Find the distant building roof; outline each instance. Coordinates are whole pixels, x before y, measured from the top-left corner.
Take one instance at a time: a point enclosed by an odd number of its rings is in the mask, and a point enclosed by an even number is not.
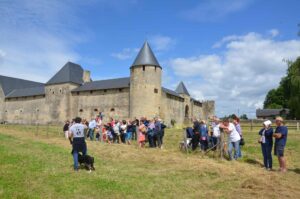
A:
[[[21,97],[36,96],[45,95],[45,87],[43,86],[38,87],[26,88],[20,89],[16,89],[9,93],[6,97],[7,98]]]
[[[123,78],[111,79],[106,80],[102,80],[90,82],[85,83],[81,86],[71,91],[73,92],[84,91],[99,90],[108,89],[125,88],[129,87],[130,83],[130,78],[128,77]]]
[[[190,96],[190,95],[187,89],[182,81],[181,81],[177,87],[175,91],[180,94],[185,94],[189,96]]]
[[[46,83],[47,85],[63,83],[69,83],[82,84],[83,82],[83,70],[81,66],[77,64],[71,62],[67,62],[50,80]]]
[[[162,91],[166,93],[177,97],[182,98],[178,93],[172,90],[168,89],[164,87],[162,87]]]
[[[132,67],[137,66],[141,66],[145,65],[156,66],[161,67],[158,62],[155,56],[148,43],[149,42],[145,42],[142,47],[134,61],[132,65]]]
[[[271,117],[278,116],[284,114],[289,114],[289,109],[257,109],[256,112],[256,116],[259,117]]]
[[[16,89],[21,89],[33,87],[39,87],[44,85],[43,83],[26,80],[17,78],[9,77],[0,75],[0,84],[4,93],[5,97],[6,96],[11,92]]]

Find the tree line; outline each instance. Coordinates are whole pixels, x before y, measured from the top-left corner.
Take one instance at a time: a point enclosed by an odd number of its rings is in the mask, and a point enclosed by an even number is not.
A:
[[[274,109],[282,108],[286,108],[290,109],[290,112],[288,116],[289,119],[300,119],[300,57],[299,57],[294,61],[286,61],[287,65],[288,65],[287,74],[282,78],[278,87],[274,89],[271,89],[267,94],[265,98],[264,104],[264,108],[276,108]]]

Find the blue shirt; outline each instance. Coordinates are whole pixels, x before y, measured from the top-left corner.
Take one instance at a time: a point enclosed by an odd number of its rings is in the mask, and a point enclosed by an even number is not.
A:
[[[288,128],[285,126],[278,126],[275,131],[275,133],[280,133],[282,134],[281,138],[276,138],[275,141],[275,145],[281,145],[285,146],[286,144],[288,132]]]
[[[207,137],[208,135],[208,131],[205,125],[201,125],[200,127],[200,131],[201,137]]]
[[[263,131],[265,131],[264,136],[265,134],[265,144],[269,144],[272,145],[273,143],[273,136],[272,138],[273,134],[273,128],[268,128],[270,129],[265,130],[265,128],[263,128],[259,131],[259,135],[263,136],[262,135]]]

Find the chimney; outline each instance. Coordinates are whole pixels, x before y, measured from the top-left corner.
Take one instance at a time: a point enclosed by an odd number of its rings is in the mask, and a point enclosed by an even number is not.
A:
[[[92,81],[91,80],[90,75],[90,71],[84,70],[83,73],[83,81],[84,83]]]

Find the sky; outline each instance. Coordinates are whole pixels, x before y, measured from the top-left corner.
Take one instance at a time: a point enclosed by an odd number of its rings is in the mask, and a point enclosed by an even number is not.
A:
[[[221,116],[232,114],[246,114],[251,118],[255,118],[255,109],[262,108],[265,95],[269,90],[278,86],[281,78],[285,75],[287,68],[286,60],[293,60],[300,55],[300,38],[297,34],[300,29],[300,0],[191,0],[187,1],[171,0],[158,1],[150,0],[44,0],[0,0],[0,74],[15,77],[36,81],[47,82],[66,62],[71,61],[79,64],[85,69],[91,71],[92,79],[97,80],[129,76],[129,68],[144,42],[148,41],[158,60],[163,69],[163,86],[174,90],[179,82],[183,81],[194,98],[201,100],[216,100],[216,115]]]

